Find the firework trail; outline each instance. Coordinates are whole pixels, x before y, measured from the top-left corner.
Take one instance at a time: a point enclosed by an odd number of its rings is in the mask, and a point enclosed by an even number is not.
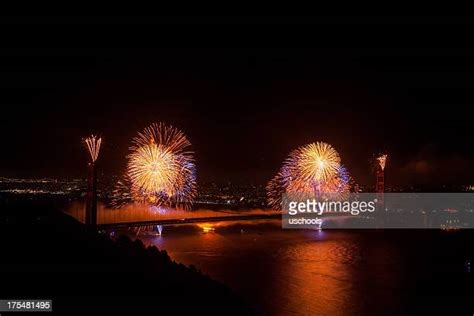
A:
[[[133,193],[131,190],[132,187],[130,178],[125,174],[121,180],[117,181],[111,195],[111,199],[110,206],[115,209],[121,208],[129,204],[134,202],[138,197],[134,198]]]
[[[329,193],[341,196],[350,192],[353,184],[353,180],[345,167],[341,163],[340,157],[336,150],[329,144],[321,142],[317,142],[299,148],[290,153],[279,172],[267,185],[267,199],[270,206],[277,209],[281,207],[283,193]]]
[[[101,138],[97,136],[93,135],[90,135],[92,136],[86,138],[83,140],[86,147],[90,155],[92,163],[95,163],[98,157],[100,149],[101,143]]]
[[[174,127],[156,123],[151,125],[138,134],[133,140],[128,157],[127,171],[123,180],[118,183],[114,192],[112,205],[119,207],[132,201],[138,203],[147,203],[151,205],[178,207],[188,207],[192,202],[196,193],[196,186],[195,167],[193,153],[188,150],[191,144],[183,133]]]

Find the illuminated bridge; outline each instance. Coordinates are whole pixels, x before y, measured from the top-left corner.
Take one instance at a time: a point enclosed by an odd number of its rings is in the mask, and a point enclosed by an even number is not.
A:
[[[101,229],[123,227],[132,227],[162,225],[174,225],[194,223],[251,220],[277,219],[281,218],[281,212],[276,211],[256,209],[244,211],[222,210],[196,210],[192,211],[178,210],[170,210],[153,207],[136,206],[132,206],[117,210],[115,209],[110,209],[98,204],[97,213],[97,228]],[[84,205],[79,204],[66,211],[67,214],[73,217],[80,222],[85,223],[85,210]]]
[[[272,214],[252,214],[232,215],[212,217],[196,217],[176,219],[166,219],[152,220],[129,222],[103,223],[100,223],[96,226],[100,229],[112,228],[127,227],[148,226],[163,225],[161,226],[171,225],[175,225],[192,223],[211,222],[235,221],[246,220],[276,219],[281,218],[281,213],[275,214],[277,213],[272,212]]]
[[[191,211],[158,209],[160,208],[133,206],[119,210],[109,209],[99,205],[97,216],[97,228],[102,229],[128,227],[155,226],[177,225],[184,224],[212,222],[241,221],[256,220],[279,219],[282,217],[282,212],[278,211],[257,209],[244,211],[222,210],[199,210]],[[70,209],[66,213],[84,223],[85,217],[85,211],[83,205],[78,205],[78,207]],[[324,214],[325,221],[330,220],[343,220],[350,217],[344,214]]]

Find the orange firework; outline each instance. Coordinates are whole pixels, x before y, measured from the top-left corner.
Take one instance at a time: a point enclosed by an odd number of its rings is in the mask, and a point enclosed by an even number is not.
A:
[[[134,185],[140,188],[146,193],[151,193],[163,191],[169,195],[174,195],[174,185],[179,175],[179,168],[177,168],[177,157],[164,146],[151,143],[138,148],[133,154],[130,155],[128,172],[130,177],[134,181]]]
[[[384,154],[380,156],[377,159],[377,160],[382,171],[385,169],[387,159],[388,155],[386,154]]]
[[[138,200],[157,205],[174,205],[191,203],[195,195],[195,166],[192,152],[187,150],[191,144],[182,132],[173,127],[155,123],[148,127],[134,139],[128,159],[127,175],[130,180],[131,188],[131,195],[137,203]]]
[[[275,208],[281,207],[282,195],[285,193],[333,193],[338,195],[350,192],[352,179],[344,166],[342,166],[340,157],[336,150],[329,144],[321,142],[317,142],[299,148],[291,153],[284,163],[278,174],[271,180],[267,186],[267,193],[269,205]]]
[[[317,142],[304,146],[296,151],[296,155],[298,156],[297,165],[301,178],[306,181],[310,181],[323,182],[335,175],[340,164],[340,157],[336,150],[329,144],[322,142]]]
[[[99,154],[101,143],[101,138],[97,136],[93,135],[89,136],[91,137],[88,137],[83,140],[88,151],[90,155],[93,164],[97,159]]]

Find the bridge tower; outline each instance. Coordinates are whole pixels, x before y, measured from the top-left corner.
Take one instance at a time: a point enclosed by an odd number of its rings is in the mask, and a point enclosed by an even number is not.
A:
[[[376,193],[384,193],[385,189],[384,170],[383,170],[379,167],[376,172]]]
[[[86,209],[85,210],[85,224],[94,228],[97,224],[97,174],[96,161],[98,157],[100,149],[101,143],[101,138],[93,135],[83,140],[90,155],[90,161],[88,162],[87,177]]]
[[[89,162],[87,170],[87,183],[86,204],[86,208],[85,221],[86,225],[91,226],[95,226],[97,223],[97,170],[95,162]]]

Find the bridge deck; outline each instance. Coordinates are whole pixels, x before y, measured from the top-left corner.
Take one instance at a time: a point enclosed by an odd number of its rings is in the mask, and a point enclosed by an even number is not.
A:
[[[127,227],[147,226],[162,225],[173,225],[193,223],[206,222],[219,222],[226,221],[247,220],[270,219],[274,219],[281,218],[282,215],[273,213],[274,214],[268,214],[230,215],[214,217],[208,217],[186,218],[177,219],[155,220],[144,221],[128,222],[106,223],[100,224],[96,226],[100,229]]]

